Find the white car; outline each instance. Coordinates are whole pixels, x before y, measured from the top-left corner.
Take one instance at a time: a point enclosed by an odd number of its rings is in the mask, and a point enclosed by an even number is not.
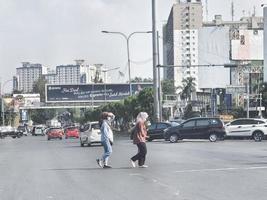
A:
[[[45,135],[44,131],[44,127],[42,126],[35,126],[32,133],[33,136],[41,135],[44,136]]]
[[[267,120],[265,119],[257,119],[249,118],[245,118],[243,119],[237,119],[230,122],[225,125],[226,135],[226,137],[248,137],[252,138],[256,141],[261,141],[267,134]]]
[[[92,143],[101,143],[101,133],[100,129],[99,122],[91,122],[86,124],[80,128],[80,145],[83,147],[86,143],[86,145],[91,146]]]

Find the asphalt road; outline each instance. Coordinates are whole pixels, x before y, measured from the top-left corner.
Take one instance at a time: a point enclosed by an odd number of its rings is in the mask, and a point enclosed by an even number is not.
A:
[[[113,147],[113,154],[111,160],[112,169],[100,169],[94,160],[102,154],[102,146],[80,147],[77,139],[47,141],[45,137],[35,137],[30,136],[17,139],[7,138],[0,140],[0,200],[135,200],[166,200],[171,199],[180,200],[267,200],[267,141],[257,142],[246,140],[229,140],[213,143],[204,140],[184,141],[174,144],[162,141],[148,142],[148,154],[146,163],[150,167],[145,169],[130,167],[129,158],[136,153],[136,147],[126,138],[117,139]]]

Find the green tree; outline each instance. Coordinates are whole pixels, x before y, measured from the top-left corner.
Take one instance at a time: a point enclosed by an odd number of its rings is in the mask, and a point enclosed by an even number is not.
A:
[[[45,86],[47,83],[47,81],[44,76],[41,76],[38,80],[34,82],[33,87],[32,93],[33,91],[33,93],[37,93],[40,94],[40,100],[41,102],[45,102]]]
[[[187,78],[182,80],[182,87],[180,87],[182,90],[181,94],[181,98],[187,100],[191,101],[191,97],[193,92],[197,90],[196,89],[195,86],[196,88],[195,79],[193,77],[189,77]]]
[[[145,89],[141,91],[138,95],[128,97],[122,101],[113,103],[110,103],[95,109],[86,111],[85,114],[84,118],[84,122],[91,121],[95,121],[99,120],[99,115],[100,117],[101,112],[105,111],[112,112],[116,115],[116,122],[119,122],[122,126],[123,129],[127,129],[130,127],[130,123],[134,120],[138,113],[142,111],[148,113],[151,118],[153,115],[153,89],[151,88],[145,88]]]
[[[175,95],[176,93],[177,88],[174,86],[174,80],[164,80],[161,82],[162,88],[163,99],[166,95]]]
[[[55,116],[56,118],[56,110],[54,109],[40,109],[36,110],[31,110],[30,114],[30,118],[34,123],[39,124],[45,124],[47,120],[50,120],[54,118]]]
[[[146,78],[138,77],[133,78],[135,79],[131,79],[132,84],[133,83],[140,82],[153,82],[153,79],[151,78]]]

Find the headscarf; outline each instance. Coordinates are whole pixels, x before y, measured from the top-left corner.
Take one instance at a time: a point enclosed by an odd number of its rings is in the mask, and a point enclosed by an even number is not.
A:
[[[136,121],[139,122],[140,121],[145,122],[147,120],[148,116],[149,115],[145,112],[140,112],[137,116]]]

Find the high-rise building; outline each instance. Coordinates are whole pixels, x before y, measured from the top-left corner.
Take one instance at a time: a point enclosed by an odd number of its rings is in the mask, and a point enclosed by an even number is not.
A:
[[[38,80],[41,77],[42,73],[42,68],[43,68],[41,64],[34,64],[27,62],[23,62],[22,65],[22,67],[16,68],[17,77],[18,81],[18,90],[23,92],[26,93],[32,92],[34,82]]]
[[[235,85],[240,84],[244,84],[244,73],[249,73],[253,71],[258,74],[262,73],[262,53],[263,55],[262,40],[263,18],[254,15],[242,18],[236,21],[227,21],[223,20],[221,15],[215,15],[214,21],[206,22],[202,22],[202,6],[201,1],[180,1],[173,5],[167,22],[163,29],[163,65],[174,65],[179,67],[169,67],[164,69],[164,78],[174,80],[175,87],[182,86],[182,79],[189,77],[193,77],[195,81],[197,90],[201,91],[206,88],[225,87],[231,84]],[[223,69],[223,65],[231,62],[241,66],[235,69]],[[206,65],[220,65],[220,66],[207,69]],[[253,67],[245,69],[244,65],[249,65]],[[235,84],[232,79],[241,80]],[[218,80],[214,85],[214,80]],[[232,77],[237,77],[236,79]]]
[[[46,79],[48,84],[86,84],[94,82],[101,82],[106,81],[105,74],[102,68],[102,64],[96,64],[92,65],[86,64],[85,65],[84,60],[76,60],[76,64],[72,65],[63,65],[57,66],[55,71],[53,70],[48,69],[46,74],[44,75]]]
[[[79,84],[80,82],[80,65],[61,65],[56,67],[56,72],[59,84]]]
[[[163,58],[164,65],[174,65],[178,67],[172,68],[168,68],[164,69],[164,78],[174,80],[174,85],[177,87],[182,85],[182,79],[190,77],[194,78],[197,88],[198,86],[198,67],[195,66],[198,65],[198,31],[202,26],[203,17],[202,14],[202,4],[200,0],[189,0],[185,1],[180,1],[173,5],[168,20],[166,24],[163,28],[163,47],[164,51],[163,55],[164,59]]]

